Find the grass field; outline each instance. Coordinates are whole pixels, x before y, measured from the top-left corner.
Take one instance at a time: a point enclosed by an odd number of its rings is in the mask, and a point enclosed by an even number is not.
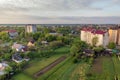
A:
[[[77,64],[77,65],[74,70],[73,69],[71,76],[70,74],[69,80],[86,80],[86,73],[88,70],[90,66],[89,64],[85,63],[81,63]]]
[[[115,68],[112,60],[111,57],[106,56],[106,57],[99,57],[99,60],[96,62],[97,63],[97,65],[96,64],[93,64],[93,65],[90,71],[90,73],[92,76],[90,76],[88,77],[88,80],[114,80],[114,75],[115,75]],[[97,66],[99,66],[98,68]],[[101,68],[99,68],[100,66]],[[100,70],[97,69],[100,69]],[[101,71],[100,71],[101,70]]]
[[[61,56],[63,55],[56,55],[49,58],[46,58],[42,60],[38,61],[33,61],[32,65],[31,63],[32,66],[31,66],[24,71],[26,74],[27,72],[27,74],[32,76],[40,70],[54,61]]]
[[[89,65],[88,64],[84,62],[82,63],[74,64],[73,61],[74,58],[72,57],[68,57],[68,59],[64,61],[51,70],[49,71],[45,74],[37,79],[38,80],[85,80],[85,76],[87,69],[88,71]]]
[[[40,60],[32,60],[29,65],[31,65],[27,67],[29,68],[27,68],[21,73],[15,76],[14,76],[12,80],[110,80],[114,80],[115,76],[117,75],[117,76],[120,80],[120,62],[117,57],[113,56],[114,57],[106,56],[102,56],[96,59],[93,65],[92,64],[92,68],[88,63],[84,62],[82,62],[75,64],[73,62],[74,57],[73,59],[73,57],[69,56],[69,47],[61,47],[63,48],[59,48],[55,50],[55,54],[49,58],[44,58]],[[39,71],[46,66],[53,62],[60,57],[64,55],[68,56],[67,57],[65,60],[58,64],[53,68],[44,74],[39,77],[35,79],[35,78],[33,79],[33,75]]]
[[[43,68],[48,65],[54,61],[58,58],[69,53],[69,47],[61,47],[63,48],[59,48],[55,50],[55,54],[52,56],[48,58],[44,58],[40,60],[33,60],[29,63],[31,64],[28,64],[28,66],[23,72],[19,74],[14,76],[13,79],[14,79],[17,80],[15,79],[20,80],[24,80],[23,78],[25,78],[25,80],[34,80],[30,77],[30,76],[34,77],[32,76]],[[24,77],[21,79],[22,75]],[[29,76],[28,77],[28,75],[29,75]],[[27,79],[27,78],[28,78],[29,79]]]
[[[112,58],[114,65],[115,69],[115,73],[119,80],[120,78],[120,62],[118,58],[118,57],[115,56],[113,57]]]
[[[12,78],[12,80],[35,80],[33,78],[23,73],[21,73],[17,75]]]

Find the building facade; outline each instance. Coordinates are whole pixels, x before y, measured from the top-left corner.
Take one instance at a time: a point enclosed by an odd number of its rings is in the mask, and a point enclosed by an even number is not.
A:
[[[98,39],[98,41],[96,45],[97,46],[103,45],[101,46],[106,47],[108,45],[109,41],[109,35],[108,31],[102,30],[98,30],[91,28],[83,28],[81,31],[81,40],[87,42],[89,44],[93,45],[92,41],[94,37],[97,37]]]
[[[118,45],[120,45],[120,29],[109,29],[109,38],[110,42],[114,42],[115,43]]]
[[[35,24],[28,24],[30,25],[26,25],[25,29],[27,33],[33,33],[37,32],[37,28]]]

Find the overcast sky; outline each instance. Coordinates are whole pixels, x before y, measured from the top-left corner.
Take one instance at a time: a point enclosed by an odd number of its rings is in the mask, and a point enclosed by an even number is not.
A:
[[[14,24],[18,23],[19,24],[31,24],[29,23],[45,24],[45,23],[49,24],[68,23],[66,24],[73,23],[120,23],[120,0],[0,0],[0,24],[10,24],[8,23]]]

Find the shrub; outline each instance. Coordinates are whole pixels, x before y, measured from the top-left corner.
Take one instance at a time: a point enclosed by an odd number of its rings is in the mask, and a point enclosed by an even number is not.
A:
[[[76,57],[73,61],[73,63],[78,63],[78,59]]]

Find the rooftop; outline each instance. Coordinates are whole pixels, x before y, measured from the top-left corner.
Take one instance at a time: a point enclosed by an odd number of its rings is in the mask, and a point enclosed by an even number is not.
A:
[[[14,33],[18,31],[15,30],[7,30],[4,32]]]
[[[87,28],[83,28],[82,31],[90,32],[94,34],[105,34],[107,32],[105,30],[101,30],[99,29],[100,30],[96,29],[93,28],[89,27]]]

